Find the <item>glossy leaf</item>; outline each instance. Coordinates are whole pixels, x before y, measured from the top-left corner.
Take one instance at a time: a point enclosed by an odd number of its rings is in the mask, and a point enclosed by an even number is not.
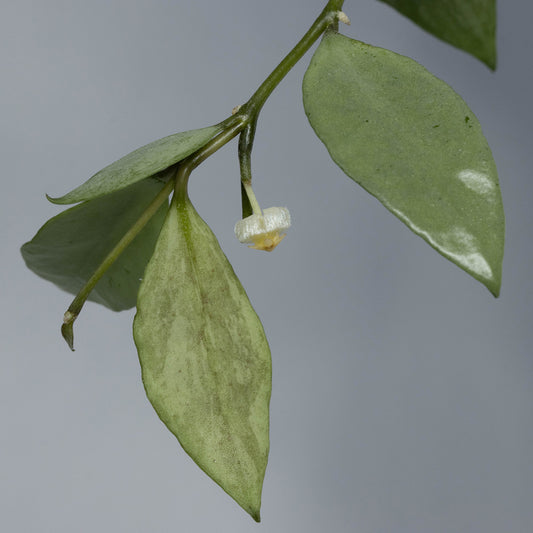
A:
[[[388,4],[423,28],[437,37],[471,54],[479,59],[492,69],[496,67],[496,0],[380,0]]]
[[[268,453],[269,404],[271,385],[271,369],[270,352],[262,326],[241,285],[212,232],[196,212],[187,198],[173,201],[140,289],[134,327],[134,338],[138,350],[146,393],[160,418],[178,439],[184,449],[203,470],[258,521],[262,486]]]
[[[21,251],[26,264],[33,272],[70,293],[77,294],[105,257],[133,224],[165,184],[154,179],[148,179],[104,197],[82,203],[61,213],[46,222],[31,241],[23,245]],[[118,312],[135,306],[140,280],[153,250],[169,204],[162,206],[146,226],[98,282],[88,298]]]
[[[416,62],[406,57],[356,41],[335,33],[328,33],[315,53],[305,77],[303,87],[304,104],[310,123],[334,160],[346,174],[377,198],[413,231],[422,237],[439,252],[486,285],[495,296],[499,295],[504,238],[504,216],[496,169],[490,150],[477,119],[459,95]]]
[[[80,186],[63,196],[58,198],[48,197],[51,202],[59,204],[70,204],[97,198],[121,189],[158,173],[188,156],[206,144],[222,129],[218,125],[174,134],[155,141],[132,152],[101,170]]]

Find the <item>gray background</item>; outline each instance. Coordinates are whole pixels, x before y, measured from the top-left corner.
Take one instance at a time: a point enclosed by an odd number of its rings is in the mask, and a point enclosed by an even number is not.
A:
[[[3,0],[0,19],[2,208],[0,225],[3,260],[1,301],[2,368],[0,377],[0,528],[7,532],[270,532],[447,533],[451,532],[526,533],[533,529],[533,492],[532,215],[531,4],[522,0],[499,1],[499,67],[495,75],[471,57],[434,39],[379,1],[345,1],[353,26],[341,28],[345,34],[411,56],[456,88],[480,119],[498,165],[507,217],[507,236],[502,295],[499,300],[415,236],[335,166],[307,123],[301,104],[301,82],[310,54],[297,66],[268,102],[261,117],[254,154],[255,190],[263,206],[288,205],[295,223],[284,243],[271,255],[248,250],[233,238],[233,225],[241,215],[235,142],[222,150],[193,174],[191,196],[199,212],[213,228],[264,323],[273,353],[271,453],[264,488],[261,526],[254,522],[191,462],[158,419],[144,395],[131,330],[133,311],[117,314],[89,303],[77,322],[77,352],[71,353],[58,333],[61,317],[72,298],[26,270],[18,250],[58,208],[45,201],[44,192],[59,196],[125,153],[165,135],[218,122],[247,98],[314,20],[325,0],[215,1],[110,0],[72,1]]]

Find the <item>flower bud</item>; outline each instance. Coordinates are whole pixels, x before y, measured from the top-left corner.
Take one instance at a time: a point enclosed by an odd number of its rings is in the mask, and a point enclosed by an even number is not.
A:
[[[348,16],[342,11],[338,11],[337,13],[337,17],[339,21],[347,25],[351,25],[351,22]]]
[[[254,214],[237,222],[235,226],[235,235],[241,243],[249,243],[251,248],[268,251],[272,251],[281,241],[284,237],[291,224],[290,214],[287,208],[277,207],[272,207],[263,210],[263,214]]]

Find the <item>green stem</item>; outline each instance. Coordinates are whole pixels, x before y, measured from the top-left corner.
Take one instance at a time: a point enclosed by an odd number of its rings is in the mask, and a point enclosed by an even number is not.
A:
[[[257,122],[255,119],[254,121],[250,122],[240,134],[238,146],[238,156],[240,168],[241,182],[241,195],[242,217],[243,219],[253,214],[254,210],[249,198],[245,184],[251,184],[252,177],[251,164],[251,155]]]
[[[175,187],[175,193],[178,197],[179,202],[187,197],[187,190],[188,180],[193,170],[236,136],[246,128],[246,119],[241,115],[235,115],[224,121],[225,129],[219,134],[205,145],[189,156],[177,164],[177,171],[173,180]]]
[[[344,0],[330,0],[319,16],[307,32],[291,51],[287,55],[265,80],[243,107],[242,111],[246,112],[251,117],[251,121],[256,120],[259,113],[262,107],[272,92],[283,79],[328,27],[336,22],[337,18],[337,14],[342,8]]]
[[[257,120],[254,120],[249,123],[241,133],[239,138],[238,151],[241,179],[244,182],[250,182],[252,178],[251,167],[251,154],[256,128]]]
[[[242,182],[245,189],[251,185],[251,154],[257,118],[265,102],[277,86],[328,27],[336,24],[338,13],[342,8],[344,0],[329,0],[325,8],[304,36],[264,81],[244,106],[223,122],[224,130],[208,143],[176,165],[176,178],[169,180],[140,217],[109,253],[74,299],[65,314],[61,331],[70,348],[73,350],[73,324],[92,290],[108,269],[139,233],[168,197],[174,187],[177,195],[186,195],[189,176],[195,168],[237,135],[242,132],[239,144],[239,158],[241,165]],[[260,213],[260,209],[255,198],[250,198],[252,210]]]
[[[254,193],[251,185],[251,181],[242,181],[242,185],[248,198],[253,214],[262,216],[262,211]]]
[[[120,255],[140,232],[168,197],[172,191],[174,186],[174,180],[169,180],[142,214],[115,246],[108,254],[76,296],[67,310],[64,315],[64,321],[61,330],[63,336],[70,348],[74,351],[73,342],[73,324],[80,312],[90,293],[101,278]]]
[[[307,32],[291,51],[285,57],[260,86],[251,97],[239,110],[239,114],[243,115],[246,121],[246,128],[242,131],[239,141],[239,157],[241,178],[242,184],[246,184],[250,184],[252,179],[251,164],[251,155],[258,116],[264,104],[273,91],[296,64],[323,33],[329,27],[338,28],[338,14],[342,8],[344,0],[330,0],[326,6]],[[243,218],[249,213],[251,206],[245,194],[245,189],[244,185],[241,188],[243,208]]]
[[[186,191],[186,186],[189,175],[197,166],[241,132],[247,123],[242,116],[237,115],[225,120],[225,129],[207,144],[176,165],[176,172],[175,179],[169,180],[140,217],[120,240],[104,259],[74,299],[65,314],[61,331],[63,336],[70,348],[74,351],[73,342],[73,324],[92,290],[105,273],[144,227],[171,193],[176,186],[176,191]]]
[[[247,126],[247,117],[239,114],[227,118],[223,123],[226,128],[219,134],[205,145],[179,163],[179,167],[186,166],[189,174],[198,166],[241,132]]]

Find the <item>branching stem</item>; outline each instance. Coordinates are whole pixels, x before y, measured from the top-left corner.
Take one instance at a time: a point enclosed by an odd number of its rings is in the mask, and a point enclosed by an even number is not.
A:
[[[140,217],[114,247],[108,254],[74,299],[64,315],[64,320],[61,329],[62,334],[72,351],[74,351],[73,342],[73,324],[80,312],[90,293],[101,278],[120,255],[139,233],[166,200],[173,189],[174,181],[170,179],[161,190]]]
[[[257,117],[262,107],[270,95],[277,86],[322,34],[326,29],[337,21],[338,15],[342,8],[344,0],[330,0],[326,6],[307,32],[289,53],[285,57],[260,86],[245,105],[238,112],[244,112],[249,115],[251,121],[257,120]]]
[[[345,0],[330,0],[326,6],[307,32],[291,51],[284,58],[265,80],[246,103],[239,109],[239,113],[246,116],[246,126],[241,134],[239,142],[239,157],[242,184],[250,183],[252,178],[251,167],[251,155],[258,116],[264,104],[273,91],[327,28],[337,23],[339,14]]]
[[[272,92],[328,27],[335,25],[345,0],[329,0],[326,6],[304,36],[271,73],[250,98],[247,103],[240,107],[236,113],[223,121],[223,131],[194,153],[175,165],[176,171],[173,179],[169,180],[140,217],[109,253],[74,299],[65,314],[61,331],[70,348],[73,350],[73,325],[91,291],[109,268],[144,227],[171,193],[174,188],[178,194],[186,194],[188,177],[195,168],[240,133],[239,148],[239,157],[243,187],[251,189],[251,154],[257,120],[262,107]],[[253,196],[251,207],[254,212],[261,212],[259,205]]]

